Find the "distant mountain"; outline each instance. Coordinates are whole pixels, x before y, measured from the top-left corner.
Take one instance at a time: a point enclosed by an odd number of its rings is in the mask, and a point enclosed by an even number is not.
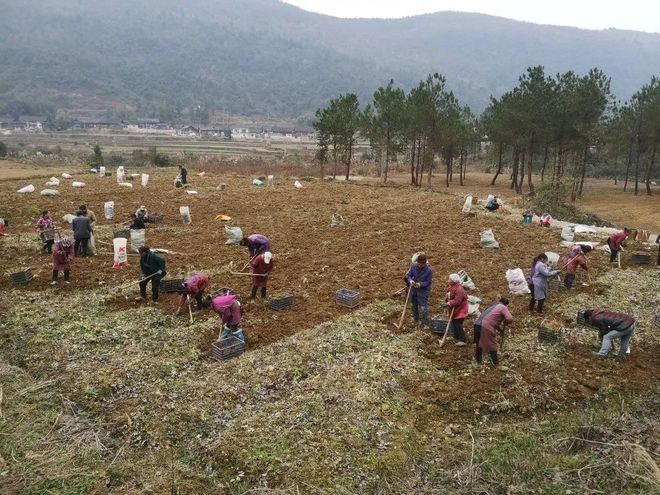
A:
[[[544,65],[548,73],[571,70],[581,73],[596,65],[612,77],[612,88],[621,99],[627,99],[654,74],[660,74],[660,34],[613,30],[595,31],[532,24],[483,15],[445,12],[396,20],[342,19],[310,13],[274,0],[0,0],[0,113],[17,110],[27,114],[60,108],[101,113],[111,107],[169,118],[199,104],[205,110],[223,110],[244,115],[306,116],[341,92],[356,91],[365,103],[373,91],[391,78],[407,89],[430,72],[444,73],[452,90],[478,114],[487,104],[490,94],[497,96],[514,85],[527,66]]]

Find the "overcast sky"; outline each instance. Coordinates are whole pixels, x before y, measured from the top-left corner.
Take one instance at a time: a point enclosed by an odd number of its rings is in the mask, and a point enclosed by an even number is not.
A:
[[[394,18],[448,10],[468,12],[477,12],[537,23],[570,26],[592,29],[603,29],[608,28],[627,29],[660,33],[660,0],[284,0],[288,3],[293,4],[307,10],[340,17],[371,17]]]

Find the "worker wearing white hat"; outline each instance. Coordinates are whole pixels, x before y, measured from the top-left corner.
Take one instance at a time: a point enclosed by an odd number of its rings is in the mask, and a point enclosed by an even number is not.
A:
[[[261,288],[261,296],[264,300],[267,296],[267,281],[274,267],[272,252],[267,251],[262,254],[260,254],[250,261],[251,270],[253,275],[252,279],[253,285],[251,295],[253,301],[256,297],[257,289]]]

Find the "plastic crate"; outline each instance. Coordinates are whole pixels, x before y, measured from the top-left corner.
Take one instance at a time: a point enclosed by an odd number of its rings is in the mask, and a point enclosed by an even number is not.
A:
[[[183,279],[170,279],[166,280],[161,280],[159,287],[159,293],[172,293],[177,292],[179,288],[180,288],[184,281]]]
[[[548,290],[548,291],[559,292],[563,290],[564,286],[561,279],[558,276],[547,280]]]
[[[118,230],[113,233],[113,239],[116,238],[121,238],[130,239],[130,230],[128,229],[120,229],[122,230]]]
[[[246,345],[244,341],[234,336],[230,336],[218,341],[213,342],[211,346],[212,353],[215,359],[222,361],[238,356],[244,352]]]
[[[24,271],[14,273],[9,276],[10,280],[13,284],[20,285],[24,285],[30,282],[33,278],[33,274],[30,268]]]
[[[293,307],[294,297],[293,295],[278,297],[271,299],[270,304],[270,308],[277,311],[288,309]]]
[[[360,292],[347,289],[341,289],[335,292],[336,297],[335,298],[336,302],[346,307],[350,308],[354,308],[360,304]]]
[[[651,256],[646,254],[632,254],[631,257],[631,262],[634,264],[642,265],[643,264],[650,264],[651,260]]]
[[[433,317],[429,319],[429,324],[433,333],[439,335],[443,335],[447,332],[448,321],[444,319],[444,317],[438,315]]]
[[[580,310],[577,312],[576,323],[579,325],[585,326],[589,326],[589,323],[587,322],[584,314],[586,310]]]
[[[560,333],[554,330],[544,327],[539,327],[538,332],[538,338],[539,342],[543,343],[554,344],[558,342],[560,337]]]

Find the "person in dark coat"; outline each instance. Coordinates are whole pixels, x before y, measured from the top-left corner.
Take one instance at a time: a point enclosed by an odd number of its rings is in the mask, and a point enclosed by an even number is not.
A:
[[[149,247],[145,246],[139,247],[140,261],[141,279],[154,275],[147,280],[141,281],[139,285],[142,300],[146,300],[147,296],[146,287],[151,280],[152,292],[152,300],[157,302],[159,294],[159,289],[160,281],[166,276],[166,264],[165,259],[152,252]]]
[[[406,285],[410,287],[410,297],[413,316],[415,322],[421,325],[428,325],[429,319],[428,300],[432,285],[432,271],[427,262],[427,258],[424,253],[420,253],[415,261],[410,267],[404,278]]]
[[[244,238],[240,241],[240,245],[247,246],[250,259],[271,250],[270,241],[266,236],[259,234],[253,234]]]
[[[607,240],[607,243],[610,249],[610,263],[616,263],[618,255],[621,249],[631,232],[630,228],[624,228],[624,230],[611,235]]]
[[[270,274],[274,268],[274,264],[272,260],[272,254],[268,251],[263,254],[256,256],[250,263],[252,273],[256,275],[252,277],[252,282],[253,284],[251,294],[251,300],[255,300],[257,291],[260,287],[261,293],[261,298],[264,299],[267,297],[267,282]]]
[[[179,166],[179,175],[182,186],[187,184],[187,170],[184,166],[180,165]]]
[[[76,213],[76,218],[73,219],[72,223],[72,227],[74,234],[75,244],[74,248],[77,256],[88,256],[88,248],[89,240],[92,234],[92,229],[90,219],[84,215],[83,211],[79,210]]]
[[[630,339],[636,327],[636,319],[632,316],[626,313],[611,311],[587,310],[584,312],[585,320],[593,326],[597,328],[602,339],[602,344],[600,350],[595,354],[600,357],[607,357],[612,348],[613,339],[620,338],[621,342],[619,353],[619,358],[625,358],[628,352]]]

